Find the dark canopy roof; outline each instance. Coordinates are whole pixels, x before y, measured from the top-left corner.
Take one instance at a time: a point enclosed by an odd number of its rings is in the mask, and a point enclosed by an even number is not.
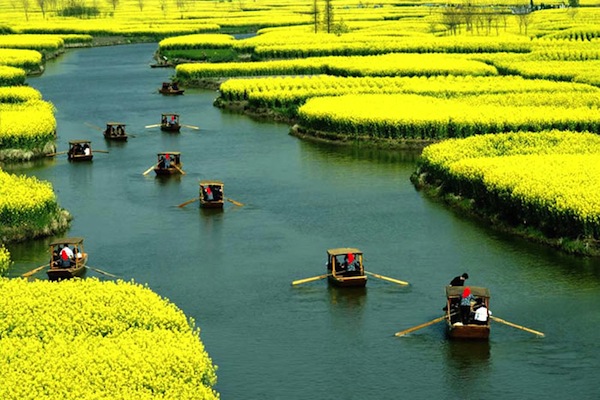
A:
[[[65,238],[57,239],[49,244],[51,245],[49,246],[54,246],[62,244],[80,244],[82,243],[84,239],[80,237],[67,237],[69,238]]]
[[[331,249],[327,250],[327,253],[332,256],[345,255],[349,253],[360,254],[362,254],[362,251],[356,248],[333,248],[335,249]]]
[[[446,297],[461,297],[464,289],[467,287],[469,287],[472,295],[476,297],[485,297],[490,298],[490,291],[486,288],[473,286],[446,286],[445,291],[446,289]]]

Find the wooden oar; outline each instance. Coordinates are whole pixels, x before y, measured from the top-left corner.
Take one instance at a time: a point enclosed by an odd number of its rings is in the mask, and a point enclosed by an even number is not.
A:
[[[84,124],[92,128],[100,131],[104,131],[105,130],[100,127],[96,125],[92,124],[88,122],[85,122]]]
[[[177,206],[181,208],[191,203],[199,200],[200,198],[198,197],[193,199],[192,199],[185,202]]]
[[[176,169],[183,175],[187,174],[175,164],[172,164],[172,166]]]
[[[36,268],[23,274],[22,273],[22,277],[29,277],[49,266],[49,264],[47,264]]]
[[[105,271],[95,268],[85,265],[84,267],[88,269],[90,269],[104,275],[112,277],[117,278],[117,276],[109,273]]]
[[[64,154],[68,153],[68,151],[62,151],[60,152],[50,153],[45,156],[51,157],[52,156]]]
[[[446,315],[440,317],[423,324],[415,326],[411,328],[395,333],[395,336],[399,337],[415,331],[426,327],[442,321],[442,320],[446,319]]]
[[[161,126],[161,124],[154,124],[150,125],[146,125],[145,128],[152,128]]]
[[[318,280],[323,279],[331,275],[332,274],[323,274],[325,275],[321,275],[313,277],[297,280],[292,282],[292,285],[296,285],[314,281]]]
[[[509,326],[529,332],[537,335],[543,337],[545,336],[545,334],[541,332],[525,327],[509,322],[500,318],[494,316],[490,316],[490,320],[491,319],[497,322],[505,324]]]
[[[93,150],[93,152],[102,153],[109,153],[109,151],[103,150]]]
[[[154,165],[149,168],[149,169],[144,172],[143,171],[143,175],[146,175],[155,168],[156,168],[158,164],[154,164]]]
[[[230,198],[226,197],[225,198],[226,200],[234,204],[235,205],[240,206],[244,206],[244,204],[236,201]]]
[[[200,128],[196,126],[187,125],[183,124],[180,124],[180,126],[185,127],[192,129],[199,130]]]
[[[409,285],[409,283],[404,281],[399,280],[387,277],[377,274],[368,271],[364,271],[365,273],[380,279],[388,281],[402,285]]]

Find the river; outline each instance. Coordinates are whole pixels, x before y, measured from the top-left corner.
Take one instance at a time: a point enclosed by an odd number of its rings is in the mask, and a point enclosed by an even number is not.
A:
[[[289,135],[286,124],[260,122],[213,107],[216,91],[187,89],[184,96],[166,97],[156,93],[162,82],[168,80],[174,70],[149,68],[156,43],[71,50],[48,64],[44,75],[27,80],[57,107],[58,150],[66,150],[69,139],[91,139],[93,149],[107,149],[109,154],[97,153],[91,163],[70,164],[65,156],[5,168],[13,173],[33,175],[53,183],[60,205],[74,214],[69,236],[84,236],[91,266],[143,284],[175,303],[201,327],[201,338],[218,368],[218,389],[223,399],[479,399],[596,399],[600,394],[596,381],[600,363],[600,347],[596,343],[600,321],[600,261],[566,255],[494,231],[458,215],[416,191],[408,179],[417,162],[414,154],[307,143]],[[489,343],[452,342],[446,339],[443,322],[399,338],[394,333],[442,316],[445,284],[464,271],[471,275],[466,284],[489,287],[492,295],[490,310],[497,317],[544,332],[545,338],[494,322]],[[367,271],[411,282],[407,287],[370,277],[365,290],[331,289],[324,280],[291,287],[292,280],[323,274],[327,248],[358,247],[364,252]],[[198,196],[199,179],[219,179],[225,182],[225,195],[245,205],[240,207],[228,202],[222,212],[204,212],[195,202],[181,209],[177,205]],[[46,240],[8,246],[16,263],[8,274],[13,277],[47,262]],[[158,180],[153,173],[143,176],[160,151],[181,151],[185,176]],[[178,136],[144,126],[159,123],[162,112],[179,112],[182,124],[198,126],[200,130],[184,128]],[[123,122],[134,137],[125,143],[107,143],[97,128],[109,121]],[[87,276],[111,279],[88,270]]]

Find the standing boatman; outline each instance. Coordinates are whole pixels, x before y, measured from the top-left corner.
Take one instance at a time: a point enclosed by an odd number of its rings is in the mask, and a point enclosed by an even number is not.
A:
[[[467,274],[466,272],[461,275],[454,278],[452,280],[449,285],[452,286],[464,286],[465,281],[469,278],[468,272]]]

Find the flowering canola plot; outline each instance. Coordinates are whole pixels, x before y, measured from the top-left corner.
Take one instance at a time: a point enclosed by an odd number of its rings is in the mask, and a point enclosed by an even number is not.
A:
[[[0,308],[4,316],[0,321],[0,372],[2,379],[0,399],[65,399],[69,398],[158,399],[218,399],[219,395],[212,388],[216,383],[216,370],[199,337],[199,329],[176,306],[147,288],[131,282],[101,282],[96,279],[74,280],[58,282],[41,281],[29,282],[22,279],[0,279]]]
[[[464,139],[449,140],[425,147],[420,164],[420,173],[427,173],[426,180],[431,183],[444,181],[444,191],[473,199],[476,207],[496,213],[509,222],[537,228],[550,237],[558,237],[600,239],[600,136],[593,134],[558,131],[531,133],[514,133],[476,136]]]

